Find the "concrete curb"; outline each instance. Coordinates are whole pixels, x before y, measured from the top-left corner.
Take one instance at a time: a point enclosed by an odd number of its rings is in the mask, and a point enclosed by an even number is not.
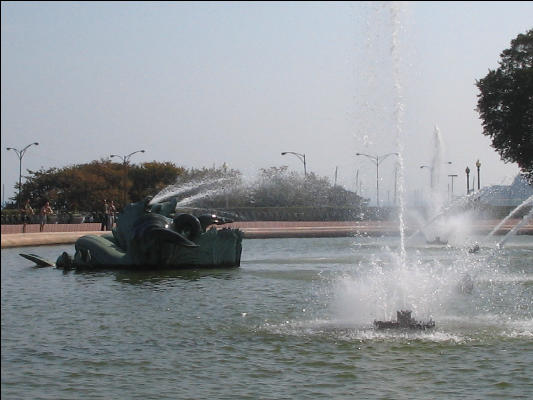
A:
[[[298,222],[250,221],[234,223],[218,227],[219,229],[228,228],[238,228],[243,231],[245,239],[284,238],[309,238],[332,237],[375,236],[392,236],[399,235],[399,230],[397,224],[387,221],[327,222],[306,221]],[[22,226],[2,226],[1,248],[67,244],[73,244],[79,237],[90,234],[97,235],[108,233],[104,231],[90,231],[86,230],[91,224],[81,224],[77,226],[73,224],[68,226],[69,232],[52,232],[6,233],[10,229],[11,231],[22,230]],[[480,221],[471,227],[476,234],[488,234],[500,221],[495,220]],[[495,234],[500,235],[507,234],[520,220],[510,220]],[[519,234],[533,235],[533,224],[527,224],[520,229]],[[413,234],[413,229],[406,229],[406,235]],[[90,228],[94,229],[100,225],[96,224]],[[54,227],[58,230],[62,227]]]
[[[97,235],[110,232],[96,231],[83,231],[79,232],[65,232],[31,233],[1,234],[1,248],[20,247],[48,245],[73,244],[79,237],[90,234]]]

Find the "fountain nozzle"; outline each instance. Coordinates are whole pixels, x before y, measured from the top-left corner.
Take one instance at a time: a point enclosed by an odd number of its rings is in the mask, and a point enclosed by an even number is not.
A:
[[[409,329],[422,330],[431,329],[435,327],[435,322],[431,318],[428,322],[418,321],[411,317],[412,311],[408,310],[398,310],[397,313],[397,321],[374,321],[374,325],[378,330],[387,329]]]

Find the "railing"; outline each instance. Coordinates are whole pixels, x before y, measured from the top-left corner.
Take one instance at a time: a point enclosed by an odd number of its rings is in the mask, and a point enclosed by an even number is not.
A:
[[[226,213],[237,221],[347,221],[370,220],[388,220],[397,218],[397,208],[391,207],[369,207],[362,209],[343,207],[242,207],[238,208],[232,208],[212,210],[205,209],[201,212],[191,209],[183,208],[183,212],[190,212],[195,214],[208,212],[222,214]],[[101,223],[101,213],[59,213],[47,217],[46,224],[68,224]],[[477,209],[478,217],[482,219],[501,219],[508,215],[515,207],[509,206],[493,206],[485,204]],[[23,214],[16,212],[7,212],[3,211],[1,215],[1,225],[20,225],[24,223]],[[28,224],[40,224],[40,215],[32,215]],[[519,218],[528,213],[531,207],[527,206],[514,216]],[[418,211],[423,214],[424,209]]]
[[[49,224],[78,224],[90,222],[100,222],[95,220],[94,216],[88,214],[66,213],[60,213],[58,214],[48,215],[46,223]],[[2,212],[1,217],[1,225],[16,225],[24,223],[24,214],[16,212]],[[40,215],[34,214],[29,218],[28,224],[40,224]]]

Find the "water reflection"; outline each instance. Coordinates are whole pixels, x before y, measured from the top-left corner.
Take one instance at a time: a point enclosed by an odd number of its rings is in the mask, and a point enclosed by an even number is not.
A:
[[[114,273],[116,281],[123,283],[134,285],[153,284],[172,284],[174,280],[194,281],[198,281],[202,279],[209,278],[228,280],[235,279],[240,273],[237,268],[211,268],[205,269],[192,268],[188,269],[159,269],[128,271],[124,270],[116,271]]]

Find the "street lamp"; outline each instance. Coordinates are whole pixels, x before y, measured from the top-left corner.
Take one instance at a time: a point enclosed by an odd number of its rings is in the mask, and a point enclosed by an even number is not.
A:
[[[112,157],[117,157],[122,159],[124,164],[126,164],[128,163],[131,156],[137,153],[143,153],[146,151],[144,150],[138,150],[124,156],[117,155],[113,154],[109,156]]]
[[[378,156],[373,156],[366,154],[360,153],[356,153],[356,156],[364,156],[370,159],[376,166],[376,195],[377,207],[379,207],[379,164],[387,158],[388,156],[393,155],[399,155],[399,153],[388,153],[384,155]]]
[[[422,165],[421,167],[420,165],[420,169],[427,168],[430,170],[430,188],[433,189],[433,168],[429,166],[426,165]]]
[[[449,174],[448,177],[451,177],[451,198],[453,201],[454,193],[454,178],[458,177],[458,175],[454,174]]]
[[[430,171],[430,188],[433,189],[434,184],[433,186],[434,177],[433,179],[434,172],[434,168],[433,166],[421,165],[420,168],[422,169],[424,168],[428,168]],[[451,160],[444,163],[447,164],[452,164]]]
[[[128,170],[127,165],[131,156],[137,153],[143,153],[146,151],[144,150],[138,150],[123,156],[113,154],[109,156],[112,158],[116,157],[122,159],[124,168],[124,173],[123,194],[124,198],[123,201],[123,206],[127,205],[126,204],[127,195],[126,190],[126,185]]]
[[[292,154],[299,158],[303,163],[304,167],[304,174],[305,178],[307,176],[306,167],[306,158],[305,154],[302,154],[294,152],[282,152],[281,155]]]
[[[21,186],[22,165],[22,159],[26,151],[30,146],[35,145],[39,145],[39,142],[35,142],[28,145],[21,150],[16,149],[11,147],[7,147],[6,149],[15,151],[19,159],[19,192],[17,200],[17,207],[20,208]]]
[[[478,192],[480,189],[480,168],[481,164],[479,160],[480,159],[478,159],[475,164],[477,168],[478,180]]]
[[[468,166],[467,166],[465,170],[466,175],[467,179],[466,178],[467,182],[467,195],[468,195],[470,191],[469,188],[469,176],[470,170]]]

